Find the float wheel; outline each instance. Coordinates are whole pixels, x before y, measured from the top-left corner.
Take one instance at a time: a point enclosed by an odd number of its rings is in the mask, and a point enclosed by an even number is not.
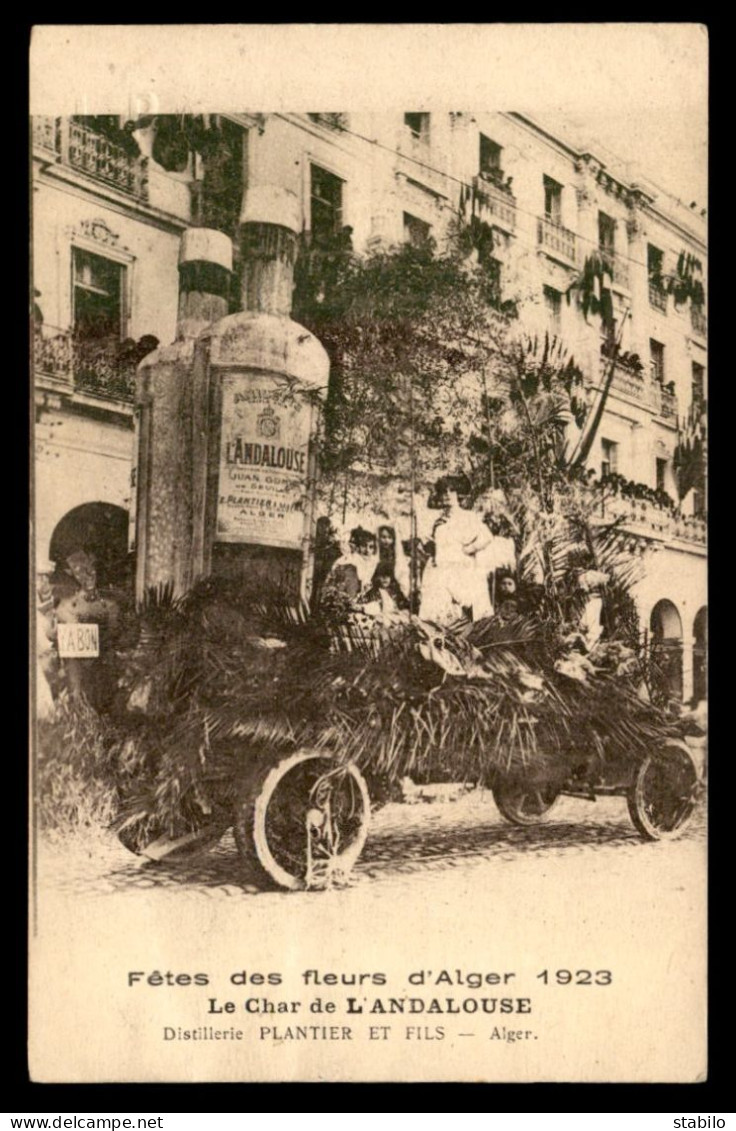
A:
[[[511,783],[497,784],[492,790],[495,803],[502,816],[511,823],[521,826],[532,826],[544,819],[560,797],[560,790],[558,786],[546,784],[538,785]]]
[[[244,782],[235,812],[234,831],[238,850],[249,871],[262,881],[290,890],[325,888],[346,880],[365,844],[370,814],[370,800],[365,780],[354,765],[341,765],[328,755],[314,751],[301,751],[265,765],[256,766],[248,781]]]
[[[670,838],[679,834],[689,821],[703,788],[694,760],[686,744],[672,741],[655,754],[647,756],[638,768],[627,795],[628,808],[633,823],[644,839],[655,840]]]

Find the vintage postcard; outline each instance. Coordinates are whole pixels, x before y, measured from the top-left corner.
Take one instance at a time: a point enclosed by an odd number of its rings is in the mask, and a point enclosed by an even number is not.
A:
[[[398,1081],[699,1083],[706,1079],[707,395],[707,31],[697,24],[525,25],[325,25],[37,26],[31,40],[34,617],[29,1065],[34,1082]]]

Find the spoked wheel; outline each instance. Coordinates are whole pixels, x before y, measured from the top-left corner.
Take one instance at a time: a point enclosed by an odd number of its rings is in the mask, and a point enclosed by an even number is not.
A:
[[[685,827],[691,816],[702,789],[696,766],[686,744],[669,743],[655,755],[648,756],[641,764],[627,795],[629,812],[633,823],[643,837],[650,840],[658,840],[675,836]]]
[[[243,794],[236,807],[234,830],[238,849],[249,869],[264,879],[289,890],[324,888],[347,877],[358,858],[366,840],[370,811],[370,799],[364,779],[355,766],[338,764],[326,754],[303,751],[260,769],[243,789]]]
[[[511,783],[505,783],[495,786],[492,791],[495,803],[499,811],[506,820],[519,826],[532,826],[544,819],[556,802],[560,794],[559,787],[547,784],[538,785]]]

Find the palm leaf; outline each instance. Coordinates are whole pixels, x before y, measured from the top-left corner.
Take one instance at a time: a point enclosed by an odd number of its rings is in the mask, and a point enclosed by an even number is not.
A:
[[[638,759],[672,729],[661,714],[638,698],[633,685],[603,670],[580,683],[556,669],[560,652],[559,624],[553,616],[493,618],[447,631],[411,618],[387,631],[350,621],[331,630],[318,617],[288,602],[281,592],[270,597],[210,579],[180,601],[160,593],[140,607],[142,624],[155,615],[158,635],[154,646],[135,653],[137,678],[153,681],[159,696],[149,712],[130,718],[128,725],[140,748],[135,775],[122,775],[123,810],[134,827],[177,835],[200,826],[210,809],[226,806],[252,761],[306,745],[330,750],[341,762],[353,762],[371,774],[397,781],[408,774],[418,781],[453,779],[491,785],[500,778],[563,782],[592,751],[600,758]],[[588,537],[569,522],[558,530],[551,559],[563,580],[565,565]],[[613,572],[622,553],[618,531],[593,531],[601,563]],[[433,662],[438,649],[454,663]]]

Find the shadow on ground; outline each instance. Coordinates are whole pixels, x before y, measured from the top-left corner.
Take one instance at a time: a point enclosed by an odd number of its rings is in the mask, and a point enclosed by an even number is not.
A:
[[[532,856],[547,858],[611,848],[631,851],[644,843],[631,825],[622,804],[615,808],[610,801],[599,806],[567,801],[570,818],[544,821],[534,826],[522,828],[503,823],[493,806],[431,805],[390,805],[375,815],[368,840],[354,873],[355,882],[372,882],[397,874],[457,868],[476,860],[495,858],[509,860]],[[196,889],[234,895],[272,890],[246,871],[237,851],[231,831],[208,853],[187,859],[152,862],[131,855],[123,860],[116,850],[113,867],[106,869],[101,880],[105,890],[139,890],[147,888]],[[704,830],[704,812],[697,812],[684,834],[685,838],[702,837]]]

